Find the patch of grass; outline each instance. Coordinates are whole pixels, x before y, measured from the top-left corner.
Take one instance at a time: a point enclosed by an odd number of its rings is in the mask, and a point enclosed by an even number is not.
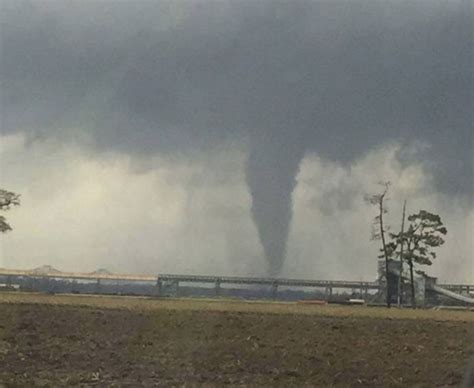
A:
[[[229,299],[167,298],[162,299],[143,297],[106,296],[90,295],[70,295],[64,294],[50,295],[37,293],[3,292],[0,296],[0,303],[21,303],[82,306],[98,308],[134,310],[138,311],[173,310],[236,312],[267,314],[316,315],[332,317],[364,317],[388,319],[424,319],[442,321],[461,321],[474,322],[474,311],[463,311],[433,310],[423,309],[393,308],[389,309],[382,307],[300,304],[293,302],[250,301]]]

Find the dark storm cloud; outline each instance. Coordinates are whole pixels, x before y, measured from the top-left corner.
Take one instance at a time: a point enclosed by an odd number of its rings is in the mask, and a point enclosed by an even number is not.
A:
[[[300,159],[307,149],[345,163],[380,143],[393,140],[408,144],[422,140],[431,146],[423,157],[434,172],[442,191],[472,194],[473,24],[472,1],[337,1],[286,2],[264,1],[216,2],[206,1],[172,2],[141,1],[132,2],[36,2],[3,0],[1,36],[2,132],[24,130],[35,136],[65,133],[64,128],[89,132],[98,147],[142,155],[157,152],[187,152],[212,149],[227,141],[251,142],[247,178],[253,198],[253,214],[268,257],[283,255],[291,211],[291,195]],[[276,208],[280,213],[279,218],[272,214]]]
[[[472,2],[438,2],[434,1],[404,2],[192,2],[175,4],[163,2],[77,2],[73,3],[51,2],[3,1],[1,35],[2,131],[26,130],[34,132],[72,127],[93,131],[103,145],[145,151],[172,146],[193,145],[202,138],[205,145],[211,139],[248,134],[266,137],[281,136],[337,158],[349,158],[388,137],[408,141],[421,138],[435,145],[437,153],[467,156],[472,139]]]

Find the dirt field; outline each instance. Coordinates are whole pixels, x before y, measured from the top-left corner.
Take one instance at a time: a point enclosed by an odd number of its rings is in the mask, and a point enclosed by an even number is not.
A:
[[[219,386],[225,384],[259,386],[353,386],[357,387],[378,386],[456,386],[461,381],[464,364],[474,350],[474,312],[454,311],[418,311],[376,308],[303,305],[278,303],[255,303],[223,301],[177,300],[157,300],[111,297],[58,296],[12,293],[0,293],[0,385],[13,386],[155,386]]]

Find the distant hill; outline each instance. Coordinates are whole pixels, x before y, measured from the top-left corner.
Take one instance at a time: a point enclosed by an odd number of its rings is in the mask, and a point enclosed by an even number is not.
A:
[[[44,265],[40,267],[38,267],[30,271],[36,274],[46,274],[57,273],[61,273],[61,271],[57,270],[57,269],[50,265]]]

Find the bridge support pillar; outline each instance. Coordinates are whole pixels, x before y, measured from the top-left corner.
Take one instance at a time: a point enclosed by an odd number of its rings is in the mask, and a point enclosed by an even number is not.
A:
[[[157,278],[156,287],[156,296],[162,296],[162,282],[160,278]]]
[[[326,286],[325,291],[326,300],[330,300],[332,297],[332,287],[327,287]]]
[[[54,294],[55,290],[55,280],[50,278],[46,278],[47,290],[48,293],[53,294]]]
[[[175,289],[176,297],[180,296],[179,295],[179,280],[175,280]]]
[[[272,299],[276,299],[278,290],[278,285],[277,283],[273,283],[272,286],[271,290],[272,298]]]

